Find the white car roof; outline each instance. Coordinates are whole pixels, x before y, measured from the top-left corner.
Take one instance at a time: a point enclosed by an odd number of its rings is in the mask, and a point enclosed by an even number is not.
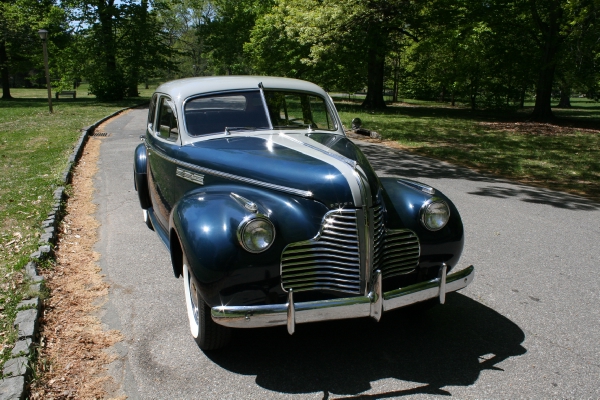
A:
[[[181,79],[168,82],[161,85],[155,91],[169,95],[175,102],[180,102],[191,96],[198,94],[243,89],[258,89],[261,82],[265,89],[286,89],[312,92],[317,93],[326,98],[328,97],[327,93],[320,87],[312,83],[301,80],[288,78],[261,76],[213,76],[209,77],[198,77]]]

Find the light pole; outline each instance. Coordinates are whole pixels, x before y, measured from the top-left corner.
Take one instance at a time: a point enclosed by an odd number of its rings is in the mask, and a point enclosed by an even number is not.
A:
[[[43,45],[43,49],[45,68],[46,79],[48,95],[49,113],[53,113],[52,101],[51,92],[50,79],[49,75],[48,58],[47,45],[48,31],[44,29],[41,29],[37,32],[42,40]]]

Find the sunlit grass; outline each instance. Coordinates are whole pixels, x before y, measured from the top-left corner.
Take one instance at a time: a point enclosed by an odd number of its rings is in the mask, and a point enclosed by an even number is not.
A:
[[[574,99],[571,109],[552,109],[559,117],[558,126],[527,124],[526,113],[481,111],[476,112],[463,108],[436,108],[420,106],[404,106],[390,107],[382,112],[365,112],[357,104],[337,103],[344,125],[348,127],[353,117],[361,118],[364,128],[379,132],[385,140],[394,140],[413,152],[537,185],[583,195],[600,201],[600,133],[588,128],[600,129],[600,103],[585,99]],[[578,123],[583,123],[583,128],[578,128]]]

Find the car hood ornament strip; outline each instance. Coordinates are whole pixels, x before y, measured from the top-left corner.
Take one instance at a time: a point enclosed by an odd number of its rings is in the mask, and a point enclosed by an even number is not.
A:
[[[358,164],[355,160],[353,160],[348,158],[338,153],[334,153],[325,149],[315,146],[306,142],[301,141],[284,133],[280,133],[279,135],[287,139],[303,145],[312,149],[320,152],[336,159],[345,163],[349,165],[355,170]]]
[[[308,141],[319,144],[312,139],[303,135],[298,138],[280,132],[264,139],[271,140],[275,143],[327,163],[336,168],[345,178],[352,193],[354,203],[354,207],[362,207],[369,202],[369,198],[365,198],[365,194],[361,187],[363,182],[357,178],[360,168],[355,161],[338,154],[330,152],[310,143]]]

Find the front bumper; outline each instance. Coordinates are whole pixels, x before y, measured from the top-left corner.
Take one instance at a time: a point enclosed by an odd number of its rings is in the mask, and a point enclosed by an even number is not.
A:
[[[377,271],[375,280],[370,293],[366,296],[336,299],[331,300],[294,303],[293,298],[293,290],[288,293],[288,303],[284,304],[253,306],[217,306],[212,308],[211,313],[213,321],[221,325],[236,328],[253,328],[286,325],[290,334],[294,333],[296,324],[321,321],[365,317],[370,316],[379,321],[383,312],[438,297],[442,305],[445,301],[445,294],[462,289],[471,283],[474,277],[474,267],[470,266],[463,270],[447,275],[445,264],[441,269],[440,277],[435,279],[387,292],[382,293],[382,279],[381,272]]]

